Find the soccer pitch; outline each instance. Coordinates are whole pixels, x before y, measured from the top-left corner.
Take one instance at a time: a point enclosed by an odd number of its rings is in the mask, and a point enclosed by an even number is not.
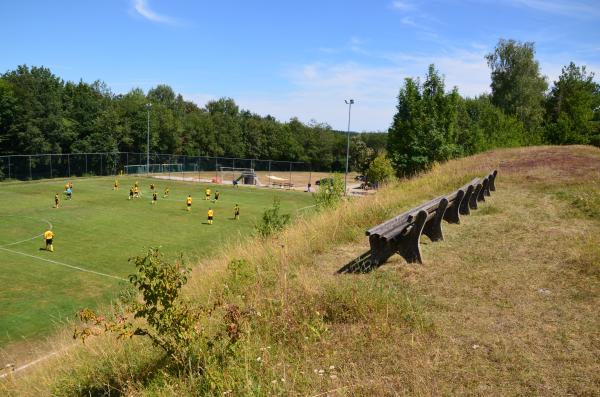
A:
[[[149,246],[159,246],[168,257],[174,257],[180,253],[190,260],[198,259],[219,251],[225,242],[245,238],[253,233],[255,224],[265,209],[271,206],[275,197],[280,199],[282,212],[296,215],[297,210],[314,204],[309,193],[171,181],[149,178],[119,177],[119,190],[113,192],[114,177],[73,178],[73,199],[67,201],[63,195],[66,179],[0,183],[0,348],[13,341],[36,340],[50,334],[55,327],[83,307],[95,307],[106,303],[128,283],[124,280],[135,270],[127,258],[144,253]],[[55,233],[54,252],[45,251],[42,234],[50,225]],[[204,192],[207,187],[222,192],[217,203],[204,200]],[[143,198],[128,200],[129,187],[138,181]],[[156,186],[159,201],[152,206],[150,187],[151,182]],[[186,211],[185,199],[189,193],[193,196],[192,212]],[[214,224],[207,225],[207,211],[210,206],[214,211]],[[235,203],[240,205],[240,220],[233,220]],[[55,193],[60,195],[60,208],[53,208]],[[164,187],[170,187],[169,197],[163,198]]]

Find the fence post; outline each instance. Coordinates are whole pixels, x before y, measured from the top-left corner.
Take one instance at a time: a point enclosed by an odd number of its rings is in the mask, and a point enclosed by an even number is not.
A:
[[[88,166],[87,153],[85,153],[85,172],[86,176],[88,172]]]
[[[292,164],[294,163],[290,162],[289,164],[290,164],[289,170],[290,168],[289,174],[290,178],[289,179],[289,188],[291,191],[292,185]]]
[[[11,158],[9,155],[8,160],[8,179],[11,179]]]
[[[215,157],[215,181],[218,181],[218,157]]]
[[[100,176],[104,175],[103,174],[103,163],[102,158],[103,156],[101,152],[100,154]]]
[[[29,168],[30,180],[32,180],[32,163],[31,156],[29,156]]]
[[[53,177],[52,162],[52,156],[50,153],[49,157],[50,167],[50,179],[54,178]]]
[[[68,165],[68,174],[69,178],[71,177],[70,162],[70,154],[67,155]]]
[[[268,163],[268,171],[269,175],[267,184],[269,185],[267,186],[271,185],[270,187],[272,187],[271,181],[271,160],[269,160]]]

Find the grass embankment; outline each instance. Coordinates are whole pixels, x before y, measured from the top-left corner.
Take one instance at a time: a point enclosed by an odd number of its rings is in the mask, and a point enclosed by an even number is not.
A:
[[[197,266],[186,292],[198,305],[215,308],[202,324],[213,343],[203,345],[199,361],[187,369],[173,369],[145,340],[117,341],[110,337],[98,338],[84,347],[72,348],[5,386],[8,393],[23,395],[45,393],[64,395],[343,395],[597,395],[600,388],[600,316],[600,150],[588,147],[541,147],[494,151],[444,164],[427,174],[381,191],[377,196],[350,202],[333,211],[297,222],[277,239],[240,246]],[[444,225],[445,241],[433,244],[423,240],[424,265],[406,265],[398,255],[372,274],[333,276],[333,272],[368,247],[363,230],[429,198],[451,191],[475,176],[480,176],[497,167],[497,191],[470,216],[462,218],[460,225]],[[240,329],[235,341],[222,336],[230,321],[224,315],[223,304],[235,304],[248,313],[235,323]]]

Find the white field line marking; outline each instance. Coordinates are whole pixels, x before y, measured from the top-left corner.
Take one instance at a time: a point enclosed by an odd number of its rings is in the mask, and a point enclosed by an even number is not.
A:
[[[63,349],[55,351],[43,356],[36,359],[30,362],[7,372],[3,374],[0,374],[0,379],[8,377],[10,375],[23,370],[38,363],[47,359],[64,351],[73,346],[73,345],[69,346],[68,346]]]
[[[43,233],[33,237],[8,244],[0,245],[0,248],[5,247],[16,245],[25,242],[30,241],[43,236]],[[51,230],[53,229],[53,226],[51,222],[45,219],[40,219],[43,221],[47,223],[50,231]],[[26,217],[25,218],[33,219],[35,218]]]
[[[23,255],[28,257],[45,261],[51,263],[63,266],[84,272],[86,272],[102,276],[119,280],[124,281],[129,281],[125,279],[117,276],[116,276],[95,271],[76,266],[71,265],[53,260],[36,256],[2,247],[0,247],[0,250],[2,250],[13,253]]]

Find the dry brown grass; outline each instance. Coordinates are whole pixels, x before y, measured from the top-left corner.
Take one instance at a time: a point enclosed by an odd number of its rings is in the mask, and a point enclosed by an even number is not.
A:
[[[257,313],[247,321],[244,336],[230,362],[211,373],[214,385],[209,387],[189,375],[168,373],[158,367],[152,374],[142,368],[156,362],[156,353],[142,343],[123,343],[108,339],[94,340],[87,349],[76,348],[9,385],[5,391],[17,395],[36,395],[58,390],[65,394],[81,394],[84,389],[69,388],[68,378],[86,385],[93,377],[118,391],[113,395],[178,395],[195,394],[218,395],[264,395],[396,396],[401,395],[565,395],[600,396],[600,219],[593,194],[600,193],[600,149],[581,147],[543,147],[494,151],[444,164],[423,176],[381,191],[377,196],[352,201],[335,210],[316,217],[299,220],[278,239],[232,247],[217,258],[199,263],[186,292],[196,301],[207,305],[220,299],[254,309]],[[372,274],[335,276],[333,272],[368,247],[364,229],[426,199],[451,191],[476,175],[481,175],[498,168],[497,191],[471,216],[462,218],[460,225],[444,225],[445,241],[433,244],[423,239],[424,265],[407,265],[398,255]],[[232,259],[245,259],[252,270],[252,278],[236,283],[226,269]]]

